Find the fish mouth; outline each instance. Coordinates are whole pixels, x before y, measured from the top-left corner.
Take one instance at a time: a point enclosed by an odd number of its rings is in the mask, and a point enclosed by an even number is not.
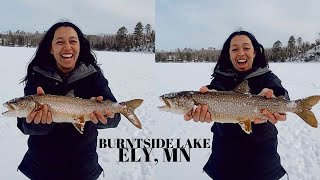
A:
[[[3,114],[15,111],[15,109],[13,105],[7,102],[2,105],[8,109],[8,111],[1,113]]]
[[[160,97],[160,101],[161,100],[166,104],[163,106],[158,106],[159,109],[168,109],[166,108],[170,109],[171,107],[169,102],[168,99]]]

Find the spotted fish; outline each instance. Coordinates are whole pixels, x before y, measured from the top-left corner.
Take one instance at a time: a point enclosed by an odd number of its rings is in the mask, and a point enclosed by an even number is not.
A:
[[[318,122],[314,114],[311,109],[314,105],[318,103],[320,99],[320,95],[311,96],[306,98],[290,101],[280,97],[271,98],[267,98],[263,96],[253,95],[249,93],[248,81],[244,81],[232,91],[210,91],[206,93],[201,93],[197,91],[186,91],[171,93],[160,96],[160,100],[166,105],[158,107],[160,110],[177,114],[190,114],[197,105],[208,105],[208,110],[211,114],[213,121],[223,123],[239,123],[241,127],[246,133],[250,134],[252,130],[251,122],[253,122],[255,118],[260,118],[265,119],[261,113],[261,109],[265,109],[272,113],[282,113],[291,112],[296,114],[311,126],[316,128],[318,126]]]
[[[32,112],[36,110],[41,110],[44,104],[48,105],[48,109],[52,114],[53,122],[62,123],[72,123],[78,131],[82,134],[84,130],[84,126],[86,121],[90,121],[89,114],[96,110],[98,110],[103,113],[105,109],[107,109],[114,113],[120,113],[124,115],[135,127],[142,129],[141,124],[137,116],[135,115],[134,110],[142,104],[143,100],[141,99],[135,99],[125,102],[118,103],[112,102],[108,100],[100,102],[94,101],[87,99],[75,98],[72,90],[65,96],[51,95],[47,94],[41,95],[31,95],[13,99],[3,104],[9,110],[1,114],[5,116],[14,117],[19,117],[21,118],[26,117]]]

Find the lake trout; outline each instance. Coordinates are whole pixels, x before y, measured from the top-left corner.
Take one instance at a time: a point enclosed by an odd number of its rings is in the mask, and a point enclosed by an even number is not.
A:
[[[266,119],[261,113],[261,110],[265,109],[272,113],[282,113],[291,112],[296,114],[311,126],[316,128],[318,126],[318,122],[314,114],[311,110],[312,107],[318,103],[320,99],[319,95],[312,96],[305,98],[291,101],[287,100],[282,97],[267,98],[263,96],[249,94],[250,90],[247,81],[244,81],[232,91],[210,91],[206,93],[201,93],[197,91],[186,91],[170,93],[160,96],[160,100],[164,102],[165,106],[158,107],[160,110],[182,115],[188,114],[192,114],[194,108],[198,105],[207,105],[213,121],[223,123],[238,123],[244,131],[249,135],[252,131],[251,123],[256,118]]]
[[[9,110],[3,113],[4,116],[25,118],[33,111],[41,110],[44,104],[48,105],[48,111],[50,111],[52,115],[53,122],[60,123],[72,123],[77,130],[83,135],[84,127],[86,121],[90,121],[89,114],[96,110],[100,110],[104,116],[104,110],[107,109],[114,113],[120,113],[126,117],[133,125],[140,129],[142,128],[141,123],[137,116],[135,115],[134,110],[142,104],[143,100],[141,99],[134,99],[129,101],[117,103],[108,100],[100,102],[87,99],[75,98],[72,90],[65,96],[51,95],[47,94],[41,95],[31,95],[13,99],[3,104]]]

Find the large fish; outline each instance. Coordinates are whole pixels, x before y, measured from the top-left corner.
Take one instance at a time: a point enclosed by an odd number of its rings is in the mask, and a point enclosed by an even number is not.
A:
[[[75,98],[72,90],[65,96],[51,95],[47,94],[41,95],[31,95],[13,99],[3,104],[9,110],[1,114],[5,116],[14,117],[21,117],[19,118],[27,117],[31,112],[42,109],[44,104],[48,105],[48,109],[52,114],[53,122],[62,123],[72,123],[78,131],[82,134],[84,130],[84,126],[86,121],[90,121],[89,114],[96,110],[98,110],[103,113],[105,109],[107,109],[114,113],[120,113],[124,115],[135,127],[142,129],[141,124],[138,118],[134,113],[134,110],[142,104],[143,100],[141,99],[135,99],[125,102],[118,103],[112,102],[108,100],[100,102],[94,101],[87,99]]]
[[[232,91],[210,91],[206,93],[201,93],[197,91],[186,91],[171,93],[160,96],[160,98],[166,105],[157,108],[161,110],[181,115],[188,114],[193,111],[194,107],[198,105],[208,105],[208,110],[211,114],[212,121],[223,123],[239,123],[244,131],[249,134],[252,132],[251,122],[253,122],[255,118],[260,118],[265,119],[261,113],[262,108],[274,113],[282,113],[291,112],[296,114],[311,126],[316,128],[318,126],[318,122],[314,114],[311,110],[312,107],[319,102],[320,98],[318,95],[292,101],[285,100],[283,97],[271,98],[267,98],[263,96],[253,95],[249,93],[248,81],[244,81]]]

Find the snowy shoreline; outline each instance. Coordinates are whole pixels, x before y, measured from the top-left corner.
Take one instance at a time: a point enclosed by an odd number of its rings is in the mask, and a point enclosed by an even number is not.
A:
[[[119,101],[135,98],[144,98],[144,102],[136,111],[137,116],[141,119],[143,130],[136,129],[124,116],[116,129],[99,130],[98,138],[119,139],[154,139],[158,138],[165,139],[199,139],[212,138],[211,128],[212,124],[203,123],[185,122],[181,116],[158,111],[157,106],[162,104],[157,96],[164,94],[184,90],[197,90],[203,85],[210,84],[214,63],[155,63],[153,54],[108,52],[96,51],[97,59],[103,70],[105,76],[109,81],[110,88]],[[211,153],[211,148],[196,148],[190,150],[190,162],[167,162],[159,161],[157,165],[153,162],[119,162],[119,148],[98,148],[99,162],[105,171],[105,179],[140,180],[187,179],[209,180],[208,176],[201,170]],[[287,121],[277,123],[279,143],[278,148],[282,164],[287,171],[291,180],[320,180],[320,129],[311,128],[294,114],[288,113]],[[282,81],[283,86],[288,90],[291,99],[297,99],[312,95],[320,95],[320,63],[290,63],[270,63],[270,68]],[[16,180],[27,179],[16,169],[27,149],[27,136],[23,135],[16,126],[16,119],[0,116],[0,152],[1,156],[0,169],[0,179],[11,179]],[[26,71],[26,65],[32,57],[35,49],[25,48],[0,47],[0,56],[4,64],[0,73],[1,91],[0,102],[3,103],[9,99],[23,95],[23,84],[19,84]],[[151,152],[150,157],[152,159],[163,157],[163,151],[158,149]],[[320,121],[320,103],[312,110]],[[1,106],[0,111],[4,112],[5,108]]]

